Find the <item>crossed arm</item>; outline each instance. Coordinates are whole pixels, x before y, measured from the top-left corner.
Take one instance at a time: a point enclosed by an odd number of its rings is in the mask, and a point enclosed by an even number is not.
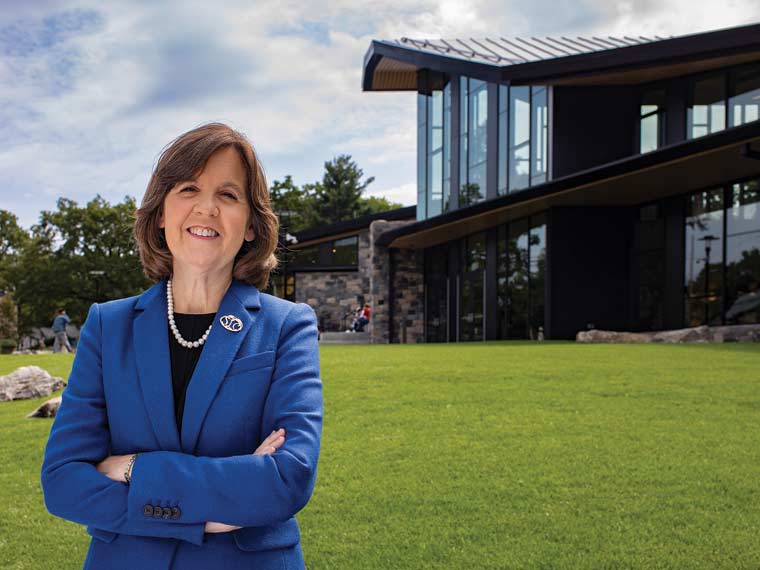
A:
[[[288,444],[267,438],[254,454],[228,457],[199,457],[178,452],[154,451],[140,453],[134,464],[129,485],[124,482],[125,456],[110,456],[110,436],[102,376],[100,306],[93,304],[83,327],[71,374],[49,436],[41,472],[43,495],[48,510],[53,514],[72,521],[117,533],[182,539],[202,545],[204,532],[227,531],[244,526],[264,526],[287,520],[304,507],[312,492],[316,477],[322,422],[322,394],[319,370],[316,315],[308,305],[298,302],[290,310],[281,329],[272,381],[263,412],[262,428],[282,427],[287,430]],[[141,507],[158,499],[176,501],[183,506],[179,520],[145,517]]]

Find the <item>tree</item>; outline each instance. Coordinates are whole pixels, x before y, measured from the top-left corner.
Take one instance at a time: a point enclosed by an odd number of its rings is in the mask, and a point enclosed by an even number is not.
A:
[[[363,172],[351,159],[351,155],[341,155],[331,161],[325,162],[325,171],[322,181],[304,184],[300,189],[293,181],[291,176],[287,175],[283,182],[275,180],[269,190],[273,209],[279,216],[282,230],[292,233],[317,226],[355,218],[359,216],[400,208],[401,204],[390,202],[386,198],[373,196],[364,197],[363,193],[374,178],[370,177],[362,182]]]
[[[363,172],[352,159],[350,155],[340,155],[331,161],[325,162],[325,172],[321,182],[314,185],[312,194],[314,213],[312,220],[317,225],[334,223],[355,218],[368,213],[366,203],[362,201],[363,193],[369,185],[374,181],[374,177],[369,177],[362,182]]]
[[[8,274],[18,261],[19,253],[24,247],[29,240],[29,235],[18,223],[18,219],[16,215],[8,211],[0,209],[0,289],[4,290],[9,288]]]
[[[38,224],[32,226],[31,233],[9,277],[15,291],[14,297],[19,306],[19,328],[22,333],[28,331],[30,327],[50,324],[55,308],[64,306],[74,322],[83,323],[91,303],[135,295],[149,286],[150,282],[143,274],[136,245],[132,233],[136,203],[133,197],[125,197],[123,202],[112,206],[100,196],[96,196],[82,208],[70,199],[59,198],[56,211],[42,211]]]

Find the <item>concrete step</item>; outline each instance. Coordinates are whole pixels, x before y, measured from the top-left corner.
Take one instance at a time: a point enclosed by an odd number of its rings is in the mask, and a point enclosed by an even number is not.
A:
[[[366,344],[370,343],[370,336],[368,332],[352,332],[346,333],[345,331],[341,332],[331,331],[326,331],[322,333],[320,340],[320,344]]]

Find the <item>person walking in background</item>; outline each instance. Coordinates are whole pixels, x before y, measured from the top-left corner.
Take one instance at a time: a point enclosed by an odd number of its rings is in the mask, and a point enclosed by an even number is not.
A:
[[[66,331],[66,328],[70,320],[64,308],[59,308],[53,321],[52,328],[55,336],[53,350],[54,353],[61,352],[63,348],[68,352],[74,352],[69,342]]]

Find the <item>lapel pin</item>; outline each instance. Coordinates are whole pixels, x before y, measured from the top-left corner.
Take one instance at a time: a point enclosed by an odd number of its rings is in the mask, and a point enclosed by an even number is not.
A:
[[[243,326],[242,321],[237,317],[233,315],[225,315],[220,318],[220,322],[223,327],[228,330],[232,332],[238,332],[242,330]]]

